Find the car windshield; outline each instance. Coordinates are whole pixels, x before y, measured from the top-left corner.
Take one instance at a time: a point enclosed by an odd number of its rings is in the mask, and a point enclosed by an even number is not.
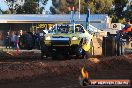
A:
[[[81,33],[85,30],[81,27],[83,26],[77,25],[76,24],[75,29],[73,25],[54,25],[53,27],[49,29],[49,33]]]

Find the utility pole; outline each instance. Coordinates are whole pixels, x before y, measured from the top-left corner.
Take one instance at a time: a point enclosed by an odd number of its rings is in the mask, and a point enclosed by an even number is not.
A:
[[[89,28],[90,20],[90,10],[91,9],[87,8],[87,12],[86,23],[86,29]]]
[[[79,1],[79,20],[80,18],[80,7],[81,9],[80,4],[80,0]]]

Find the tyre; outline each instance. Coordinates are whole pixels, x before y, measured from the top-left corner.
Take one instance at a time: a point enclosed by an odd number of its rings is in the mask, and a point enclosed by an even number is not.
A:
[[[67,53],[63,54],[63,58],[67,60],[70,60],[71,58],[70,54],[69,53],[68,51]]]
[[[45,47],[43,46],[41,46],[41,59],[43,59],[45,54]]]
[[[58,57],[57,53],[54,49],[51,53],[52,60],[53,59],[57,59]]]
[[[87,51],[83,50],[82,45],[80,45],[78,46],[76,52],[77,50],[76,54],[76,58],[81,59],[85,59],[89,58],[89,51]]]
[[[30,33],[26,33],[22,35],[21,35],[19,39],[19,45],[20,49],[26,49],[30,50],[33,49],[34,45],[34,38],[32,34]]]
[[[44,57],[44,53],[45,52],[41,51],[41,59],[45,58]]]
[[[41,58],[42,60],[45,55],[45,58],[51,57],[51,48],[44,45],[42,46],[41,47]]]
[[[83,48],[82,50],[82,45],[80,43],[80,46],[79,44],[75,50],[76,52],[76,58],[83,58],[84,52]]]
[[[84,59],[88,59],[90,54],[89,55],[89,51],[84,51],[83,49],[82,58]]]

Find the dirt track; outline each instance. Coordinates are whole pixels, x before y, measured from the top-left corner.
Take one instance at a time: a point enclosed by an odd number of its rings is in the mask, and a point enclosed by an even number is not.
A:
[[[0,88],[81,88],[80,84],[78,79],[81,74],[81,68],[84,67],[89,72],[90,78],[91,79],[128,79],[132,80],[132,54],[122,56],[118,57],[117,56],[111,57],[102,57],[86,59],[81,59],[61,60],[50,60],[52,59],[42,60],[38,58],[40,58],[39,56],[41,55],[32,52],[31,55],[33,56],[30,58],[30,54],[26,53],[23,54],[23,53],[16,54],[16,52],[14,53],[10,53],[10,52],[6,54],[6,56],[0,59]],[[95,55],[100,55],[101,53],[101,46],[96,39],[94,40],[93,40],[95,48]],[[19,55],[24,56],[18,59]],[[10,56],[15,56],[17,57],[10,58]],[[28,57],[26,58],[25,54],[29,55]],[[3,55],[1,54],[2,52],[1,51],[0,55]],[[115,88],[113,87],[108,87],[111,88]],[[127,87],[122,87],[125,88]]]
[[[132,81],[132,59],[130,59],[132,56],[132,55],[126,55],[126,56],[115,57],[103,58],[98,59],[96,58],[85,59],[81,60],[80,59],[74,60],[76,59],[68,60],[64,60],[60,61],[54,60],[20,60],[12,61],[11,59],[5,60],[0,60],[0,88],[80,88],[79,82],[78,78],[81,73],[80,71],[82,67],[86,67],[84,68],[89,72],[91,80],[92,79],[131,79]]]

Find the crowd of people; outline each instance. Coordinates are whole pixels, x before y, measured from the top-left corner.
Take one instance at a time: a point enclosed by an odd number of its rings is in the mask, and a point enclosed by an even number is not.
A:
[[[5,43],[4,43],[6,47],[7,48],[11,48],[16,49],[17,47],[17,43],[19,40],[19,34],[17,32],[13,31],[14,32],[9,33],[11,32],[7,32],[7,35],[5,39]]]
[[[19,42],[24,43],[23,45],[29,46],[32,44],[34,45],[34,48],[40,49],[40,43],[41,37],[39,33],[39,32],[32,34],[32,31],[31,34],[29,32],[25,32],[21,33],[17,31],[13,31],[11,32],[7,32],[7,35],[5,39],[4,44],[6,47],[7,48],[12,48],[13,49],[20,48],[19,45],[20,47],[19,43],[20,44]],[[31,41],[30,41],[30,45],[29,45],[28,41],[29,43],[28,39],[29,40],[31,40],[32,37],[32,43]],[[25,36],[25,38],[20,38],[23,37],[25,35],[29,34],[28,35],[30,36]],[[26,42],[21,42],[24,41]]]

